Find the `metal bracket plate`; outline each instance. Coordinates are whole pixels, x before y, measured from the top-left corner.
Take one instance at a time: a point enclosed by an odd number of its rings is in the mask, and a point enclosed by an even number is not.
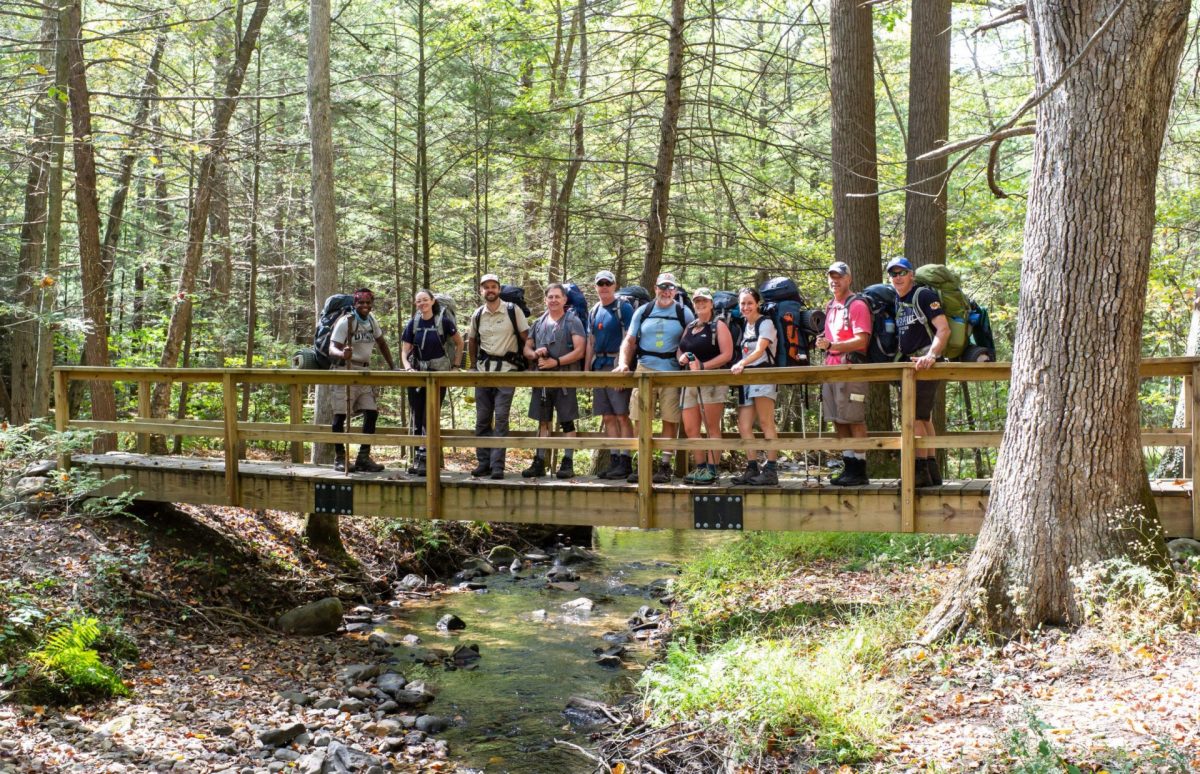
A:
[[[743,497],[739,495],[693,495],[694,529],[713,530],[730,530],[741,531],[743,527]]]
[[[314,512],[319,513],[353,515],[353,486],[349,483],[315,483]]]

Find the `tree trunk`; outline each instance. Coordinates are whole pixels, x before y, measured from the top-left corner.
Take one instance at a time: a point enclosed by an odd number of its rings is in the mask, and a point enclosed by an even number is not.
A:
[[[577,10],[577,19],[574,28],[579,39],[579,55],[578,106],[576,110],[572,129],[573,151],[562,185],[554,202],[551,231],[550,282],[566,280],[565,259],[568,215],[574,184],[582,165],[585,151],[584,140],[584,101],[587,81],[588,55],[586,30],[585,3],[581,0]]]
[[[647,250],[641,280],[643,287],[652,288],[661,269],[668,224],[670,192],[680,109],[683,73],[685,0],[671,0],[671,19],[668,43],[668,56],[663,111],[660,124],[660,135],[647,228]]]
[[[1154,472],[1154,478],[1176,478],[1185,476],[1185,463],[1186,447],[1170,447],[1165,452]],[[1200,348],[1200,286],[1195,289],[1184,356],[1195,356]],[[1172,428],[1182,428],[1186,426],[1187,407],[1191,399],[1189,386],[1186,380],[1182,383],[1174,413]],[[1188,471],[1193,475],[1195,471]]]
[[[270,0],[256,0],[254,10],[239,41],[234,62],[227,76],[223,95],[216,100],[212,132],[208,141],[209,149],[202,160],[188,221],[188,241],[163,352],[160,362],[161,368],[174,368],[177,364],[185,333],[190,326],[192,314],[192,295],[202,257],[208,217],[218,163],[224,151],[228,138],[228,127],[238,101],[247,68],[264,18],[267,12]],[[171,390],[170,383],[156,384],[152,401],[152,415],[165,418]]]
[[[905,214],[905,254],[917,266],[934,263],[944,264],[946,255],[946,157],[919,162],[915,158],[945,144],[948,136],[951,32],[951,0],[922,0],[913,3],[910,52],[910,79]]]
[[[47,221],[45,238],[44,261],[46,276],[56,280],[60,272],[60,258],[62,238],[63,178],[65,151],[65,137],[68,107],[60,98],[52,101],[51,157],[52,164],[48,186]],[[54,360],[54,333],[51,326],[40,326],[36,382],[38,386],[34,399],[34,415],[41,416],[47,415]],[[58,24],[55,51],[55,82],[59,94],[67,94],[68,82],[67,38],[66,34],[67,12],[60,7],[56,15]],[[56,285],[43,291],[42,304],[43,315],[51,315],[57,304]]]
[[[82,38],[81,0],[75,0],[66,6],[66,28],[69,98],[71,112],[75,169],[75,192],[84,313],[90,324],[85,340],[84,361],[86,365],[109,366],[106,306],[106,278],[101,252],[93,135]],[[90,384],[93,419],[111,421],[116,419],[114,383],[97,381]],[[115,449],[115,437],[110,433],[97,438],[97,450]]]
[[[311,0],[308,60],[308,107],[311,136],[312,179],[311,186],[314,238],[314,280],[316,317],[318,321],[325,298],[336,292],[338,266],[330,85],[330,39],[331,17],[329,0]],[[305,536],[318,551],[344,553],[336,515],[310,513],[306,515]],[[333,411],[329,403],[329,388],[325,384],[317,387],[315,423],[331,424]],[[332,444],[314,445],[313,462],[327,461],[333,456]]]
[[[1190,0],[1130,0],[1123,2],[1044,0],[1028,4],[1038,90],[1051,92],[1039,105],[1007,419],[987,513],[978,542],[963,574],[926,619],[924,639],[930,641],[973,625],[1003,634],[1042,624],[1078,624],[1082,618],[1069,572],[1117,556],[1170,571],[1141,453],[1138,402],[1140,344],[1155,213],[1155,189],[1160,151],[1186,33]],[[1072,309],[1072,325],[1063,328],[1063,309]]]
[[[44,317],[44,252],[49,184],[53,165],[52,130],[55,95],[38,98],[26,187],[15,288],[15,294],[20,310],[12,328],[10,409],[6,416],[14,425],[23,425],[41,414],[37,413],[39,344]],[[39,57],[39,64],[47,74],[53,71],[58,23],[58,9],[48,8],[43,19],[41,35],[44,42]],[[43,381],[41,393],[47,392]]]

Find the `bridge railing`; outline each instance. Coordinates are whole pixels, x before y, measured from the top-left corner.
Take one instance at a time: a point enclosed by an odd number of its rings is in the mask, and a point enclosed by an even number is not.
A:
[[[910,363],[755,369],[735,375],[728,371],[607,373],[454,372],[330,371],[245,368],[224,369],[60,367],[55,370],[55,406],[69,406],[70,381],[136,383],[138,409],[136,418],[114,421],[70,418],[68,411],[55,410],[58,431],[74,428],[136,435],[138,451],[148,452],[152,434],[222,438],[223,442],[227,500],[232,505],[240,504],[239,449],[245,440],[289,442],[292,462],[302,462],[304,443],[370,444],[376,446],[427,446],[427,470],[441,471],[443,447],[534,449],[626,449],[638,452],[639,527],[654,526],[653,452],[664,450],[745,450],[769,447],[781,451],[893,450],[900,453],[900,520],[903,531],[914,531],[916,518],[915,463],[917,450],[999,448],[1003,435],[997,431],[962,431],[921,438],[915,435],[916,383],[923,380],[966,382],[1005,382],[1010,378],[1010,363],[944,363],[920,372]],[[641,422],[635,438],[608,438],[592,432],[581,437],[537,437],[530,433],[497,437],[477,437],[469,431],[443,427],[439,400],[426,400],[426,435],[415,435],[381,426],[375,434],[335,432],[304,423],[304,398],[307,388],[315,384],[426,388],[433,397],[441,387],[510,387],[639,388],[640,416],[653,417],[654,389],[671,387],[736,386],[769,383],[780,385],[814,385],[848,381],[899,383],[900,432],[871,433],[867,438],[781,437],[771,442],[730,437],[692,439],[655,437],[653,422]],[[1200,357],[1146,359],[1140,366],[1141,378],[1182,377],[1189,400],[1184,428],[1144,428],[1142,434],[1143,447],[1186,447],[1186,470],[1193,473],[1200,458],[1200,422],[1194,421],[1200,407]],[[166,382],[220,384],[223,409],[222,420],[151,417],[151,397],[154,384]],[[240,421],[238,398],[243,385],[281,385],[288,389],[289,423]],[[442,479],[436,474],[425,479],[425,515],[431,519],[442,518]],[[1200,499],[1192,497],[1193,534],[1200,534]]]

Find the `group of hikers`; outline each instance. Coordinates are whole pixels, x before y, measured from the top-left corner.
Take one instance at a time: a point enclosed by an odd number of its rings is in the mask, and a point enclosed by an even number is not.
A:
[[[569,299],[568,285],[553,282],[544,291],[545,312],[531,321],[522,304],[503,299],[500,277],[485,273],[478,286],[483,302],[470,316],[465,337],[435,294],[424,288],[414,295],[415,312],[401,335],[400,366],[396,364],[372,313],[374,294],[362,288],[353,295],[353,313],[342,316],[333,327],[328,349],[330,359],[355,369],[367,369],[375,345],[392,370],[443,371],[462,368],[468,351],[475,371],[508,372],[533,368],[542,373],[570,371],[616,372],[728,370],[732,374],[775,366],[782,331],[765,312],[762,292],[749,286],[737,291],[738,326],[716,313],[713,291],[699,287],[684,300],[674,274],[659,274],[652,299],[636,307],[619,295],[614,273],[603,269],[594,276],[597,303],[581,317]],[[937,291],[915,284],[913,263],[899,256],[885,266],[896,299],[894,312],[897,358],[912,361],[918,370],[931,368],[944,354],[952,334]],[[825,308],[824,329],[814,338],[828,365],[863,362],[873,335],[873,312],[862,295],[853,293],[850,266],[837,260],[825,271],[831,296]],[[732,477],[733,485],[779,486],[775,410],[778,390],[766,373],[762,382],[736,388],[737,429],[741,438],[755,439],[755,426],[761,434],[762,447],[749,450],[746,468]],[[660,438],[676,438],[680,423],[686,438],[720,437],[729,386],[659,387],[649,403],[661,422]],[[867,382],[824,383],[821,394],[824,417],[832,421],[838,438],[866,438]],[[538,422],[538,437],[550,437],[555,430],[574,438],[580,411],[576,387],[534,387],[527,415]],[[655,417],[640,417],[637,388],[594,387],[591,412],[601,417],[608,438],[634,438],[639,423]],[[476,437],[506,437],[515,387],[475,386]],[[344,432],[348,414],[363,413],[363,433],[374,433],[378,414],[373,389],[351,384],[333,389],[334,432]],[[938,382],[917,381],[915,435],[934,435],[932,415]],[[689,485],[710,485],[718,482],[720,451],[693,451],[693,468],[682,480]],[[842,471],[830,480],[837,486],[869,484],[865,450],[844,451]],[[479,448],[472,477],[505,478],[506,449]],[[638,472],[628,449],[614,449],[600,478],[638,482]],[[344,446],[337,445],[335,470],[376,472],[383,468],[370,457],[370,445],[361,446],[355,462],[349,464]],[[942,484],[933,450],[918,451],[916,486]],[[409,387],[413,434],[425,435],[426,389]],[[532,480],[549,475],[549,450],[539,449],[521,476]],[[665,451],[652,467],[654,484],[673,480],[672,452]],[[573,450],[567,448],[554,475],[564,480],[575,476]],[[407,472],[426,475],[426,450],[419,447]]]

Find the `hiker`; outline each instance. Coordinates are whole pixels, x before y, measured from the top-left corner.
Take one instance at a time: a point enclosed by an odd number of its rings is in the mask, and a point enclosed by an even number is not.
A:
[[[865,354],[869,345],[873,326],[871,312],[867,302],[860,297],[854,297],[851,291],[851,270],[845,262],[835,261],[827,270],[828,284],[833,297],[826,306],[824,331],[816,340],[816,347],[825,352],[825,365],[866,362]],[[865,419],[868,384],[861,381],[825,383],[820,390],[824,418],[832,420],[837,438],[867,438]],[[843,470],[831,478],[830,483],[840,486],[858,486],[869,484],[865,451],[843,449]]]
[[[401,363],[405,371],[449,371],[461,368],[464,351],[462,336],[457,329],[452,309],[445,308],[429,289],[419,289],[414,297],[415,312],[402,333]],[[413,435],[426,435],[426,387],[407,387],[407,394],[411,411]],[[410,475],[426,476],[427,453],[425,446],[419,446],[412,464],[407,471]],[[440,407],[444,403],[448,388],[440,387],[438,397]]]
[[[657,277],[654,303],[643,304],[634,312],[628,332],[622,344],[617,366],[613,370],[619,372],[630,372],[636,359],[636,371],[679,371],[681,367],[676,357],[679,342],[685,330],[695,319],[693,312],[676,300],[677,281],[672,273],[662,273]],[[679,387],[656,388],[652,408],[657,400],[662,423],[661,438],[675,438],[681,417]],[[652,481],[656,483],[668,483],[671,478],[671,451],[664,450],[660,461],[654,470]],[[635,424],[640,421],[653,422],[653,417],[639,417],[638,402],[639,389],[635,388],[631,394],[630,416]],[[638,481],[638,469],[633,466],[626,480],[632,484]]]
[[[472,315],[468,331],[468,344],[475,370],[489,372],[523,370],[526,364],[522,352],[529,324],[522,310],[514,303],[500,300],[501,285],[496,274],[485,274],[480,280],[480,292],[484,302]],[[479,386],[475,388],[476,408],[475,436],[503,437],[507,435],[514,387]],[[504,479],[506,449],[500,448],[490,449],[480,448],[476,450],[477,466],[470,472],[474,478],[487,475],[496,480]]]
[[[383,337],[383,330],[372,313],[374,296],[370,289],[360,288],[353,293],[354,307],[352,312],[344,315],[335,323],[330,340],[329,350],[332,361],[336,364],[340,361],[349,370],[367,370],[376,345],[391,370],[397,369],[389,348]],[[336,433],[345,433],[348,415],[363,413],[363,433],[375,434],[378,417],[375,388],[366,385],[332,385],[330,401],[334,414],[331,430]],[[336,444],[334,470],[342,472],[380,472],[385,467],[370,458],[370,445],[360,445],[356,461],[347,469],[347,445]]]
[[[713,292],[707,288],[699,288],[691,294],[696,320],[686,328],[677,349],[677,360],[683,369],[695,372],[725,368],[732,359],[734,347],[732,335],[725,321],[714,317]],[[680,405],[684,432],[687,438],[702,438],[701,425],[702,418],[707,438],[721,438],[725,399],[728,389],[726,385],[683,387]],[[720,450],[695,450],[693,454],[694,469],[683,478],[685,483],[691,485],[709,485],[717,482]]]
[[[732,374],[739,374],[748,369],[772,367],[775,362],[774,352],[777,345],[778,333],[772,320],[762,314],[762,298],[758,290],[747,287],[739,291],[739,306],[746,324],[741,343],[741,359],[731,367]],[[775,416],[777,388],[774,384],[742,385],[739,390],[739,403],[737,419],[739,434],[743,439],[755,439],[754,426],[757,422],[765,441],[777,440]],[[763,449],[767,460],[761,470],[756,456],[748,460],[746,470],[732,479],[733,484],[757,486],[778,486],[777,450],[769,442]],[[748,455],[757,453],[750,449]]]
[[[552,283],[546,288],[544,297],[546,310],[531,326],[524,347],[525,358],[535,362],[538,372],[574,371],[579,369],[586,352],[586,337],[583,323],[576,314],[566,313],[567,291],[562,283]],[[577,389],[573,387],[536,387],[532,389],[528,416],[539,422],[538,437],[551,437],[553,429],[553,420],[556,416],[560,428],[566,437],[577,437],[575,423],[579,415]],[[538,478],[546,475],[546,463],[549,452],[545,449],[538,449],[531,465],[521,472],[522,478]],[[559,469],[555,474],[560,480],[574,477],[573,460],[574,449],[569,448],[564,451]]]
[[[898,297],[896,315],[898,342],[898,361],[911,360],[918,371],[932,368],[945,350],[950,338],[950,327],[937,292],[931,288],[915,286],[914,266],[906,257],[897,257],[888,262],[886,270]],[[930,437],[936,434],[932,418],[939,382],[922,380],[916,382],[916,406],[914,434],[919,437]],[[915,487],[941,486],[942,480],[934,449],[917,449]]]
[[[615,276],[611,271],[603,270],[595,275],[595,286],[599,300],[590,313],[588,341],[583,370],[598,372],[608,372],[614,370],[625,333],[630,327],[634,310],[630,302],[617,298]],[[627,388],[612,388],[600,387],[593,389],[593,414],[601,415],[603,430],[608,438],[632,438],[634,433],[629,414],[631,389]],[[598,475],[601,479],[622,480],[632,473],[631,452],[627,449],[611,450],[609,468]]]

